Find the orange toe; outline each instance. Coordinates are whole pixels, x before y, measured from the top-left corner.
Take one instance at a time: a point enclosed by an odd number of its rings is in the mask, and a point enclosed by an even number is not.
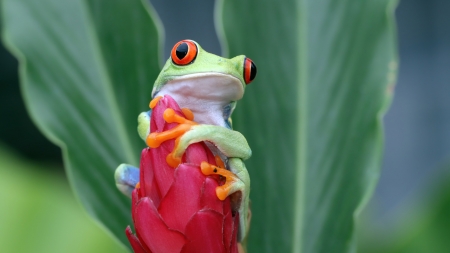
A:
[[[239,180],[237,176],[229,170],[212,165],[207,162],[202,162],[201,165],[201,170],[204,175],[209,175],[216,174],[225,177],[225,184],[221,185],[216,188],[216,193],[217,197],[221,200],[225,200],[230,194],[231,189],[234,183]]]
[[[178,167],[179,164],[181,164],[181,157],[177,157],[172,154],[174,153],[170,153],[168,156],[167,154],[166,161],[170,167],[174,168]]]
[[[158,96],[153,99],[151,101],[149,105],[150,109],[153,109],[157,104],[162,97],[163,96]]]
[[[194,115],[192,111],[190,109],[186,108],[181,108],[182,111],[186,118],[187,119],[191,121],[194,119]]]
[[[216,194],[219,199],[223,201],[224,200],[225,200],[227,196],[228,198],[229,193],[229,189],[225,189],[223,186],[220,186],[216,188]]]

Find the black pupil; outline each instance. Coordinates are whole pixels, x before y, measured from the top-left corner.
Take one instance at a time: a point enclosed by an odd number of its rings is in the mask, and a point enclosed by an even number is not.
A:
[[[177,57],[181,60],[182,59],[187,55],[188,51],[188,47],[187,43],[183,43],[181,44],[177,47],[176,52]]]
[[[252,81],[255,77],[257,73],[257,69],[255,64],[252,62],[251,63],[250,77],[250,81]]]

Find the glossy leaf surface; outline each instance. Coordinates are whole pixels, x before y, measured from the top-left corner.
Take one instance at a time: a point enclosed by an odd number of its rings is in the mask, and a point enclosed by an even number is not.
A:
[[[130,200],[116,190],[114,179],[114,170],[119,164],[124,162],[137,165],[140,152],[143,145],[136,132],[136,118],[139,112],[147,108],[153,83],[159,71],[158,61],[159,49],[157,28],[146,9],[150,10],[145,1],[133,0],[126,1],[116,0],[109,1],[91,0],[82,1],[64,0],[6,0],[2,1],[3,33],[4,42],[20,61],[20,72],[22,91],[32,118],[47,137],[62,147],[65,165],[70,182],[78,197],[91,215],[101,222],[127,246],[124,228],[131,223]]]
[[[251,0],[247,1],[223,0],[223,11],[219,7],[217,19],[220,28],[223,21],[224,36],[223,40],[229,56],[244,54],[253,59],[258,68],[258,76],[247,88],[243,101],[238,104],[234,120],[234,127],[245,135],[253,151],[253,157],[246,162],[251,178],[251,194],[253,214],[249,245],[250,252],[350,252],[355,249],[354,236],[354,221],[358,210],[370,195],[379,176],[383,140],[381,118],[391,99],[397,66],[393,18],[394,0],[375,0],[363,1],[355,0],[339,1],[323,0],[285,1]]]

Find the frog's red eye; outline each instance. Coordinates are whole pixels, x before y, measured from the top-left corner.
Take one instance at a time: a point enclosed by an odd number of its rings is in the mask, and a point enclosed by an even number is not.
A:
[[[171,54],[171,57],[173,62],[178,65],[186,65],[192,63],[195,59],[197,55],[197,47],[195,43],[193,41],[189,40],[183,40],[179,42],[173,47]]]
[[[244,71],[243,76],[244,74],[244,80],[246,84],[247,84],[251,83],[254,79],[257,73],[257,69],[256,66],[251,59],[247,58],[245,58],[244,63]]]

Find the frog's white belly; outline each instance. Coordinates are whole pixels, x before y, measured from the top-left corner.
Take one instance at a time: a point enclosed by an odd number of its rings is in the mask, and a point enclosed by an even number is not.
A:
[[[188,108],[194,113],[194,121],[203,124],[208,124],[226,127],[226,115],[224,115],[224,110],[232,101],[236,101],[242,98],[244,91],[240,80],[235,77],[229,75],[218,73],[199,73],[195,74],[187,75],[172,80],[165,84],[155,96],[160,96],[169,95],[178,103],[181,108]]]

